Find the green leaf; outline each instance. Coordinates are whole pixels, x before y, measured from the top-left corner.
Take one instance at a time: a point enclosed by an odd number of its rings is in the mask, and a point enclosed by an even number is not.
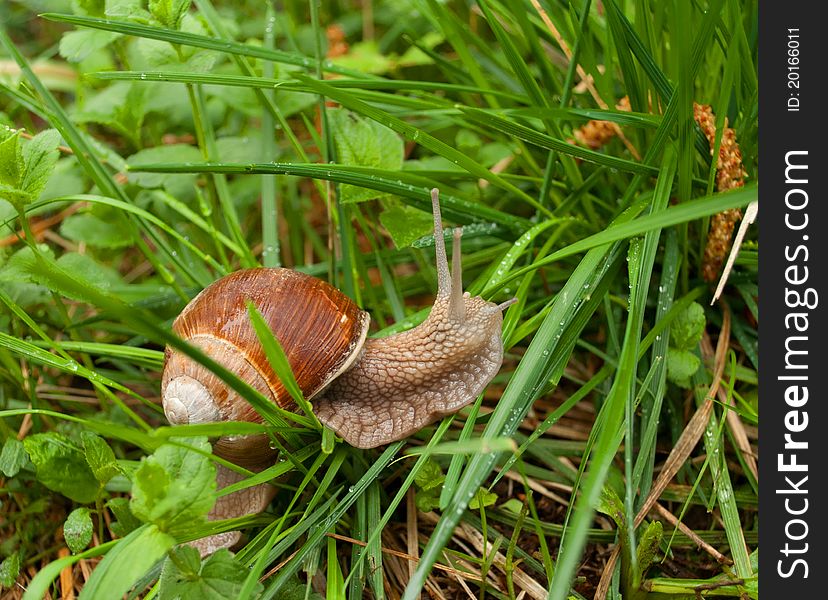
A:
[[[18,552],[14,552],[0,563],[0,587],[9,588],[13,587],[18,576],[21,567],[20,556]]]
[[[440,493],[438,489],[421,489],[416,492],[415,497],[415,504],[418,510],[425,512],[429,512],[439,507]]]
[[[92,17],[100,17],[104,16],[105,7],[106,3],[105,0],[72,0],[73,8],[75,13],[85,15]]]
[[[114,454],[112,450],[103,438],[90,431],[82,431],[81,438],[86,460],[96,478],[102,485],[107,483],[114,476],[122,473],[123,471],[117,462]]]
[[[91,286],[103,292],[107,292],[113,286],[122,283],[119,274],[112,268],[99,263],[93,258],[87,254],[82,254],[75,252],[66,252],[55,263],[68,272],[75,274],[78,280],[86,281]]]
[[[175,539],[152,525],[144,525],[118,542],[95,568],[80,595],[80,600],[106,600],[122,597],[175,543]]]
[[[10,130],[0,131],[0,137],[5,136],[0,143],[0,184],[13,189],[19,189],[25,169],[20,141],[19,131],[10,134]]]
[[[90,510],[84,507],[80,507],[72,511],[67,518],[64,524],[63,531],[65,540],[72,553],[76,554],[84,550],[92,540],[93,528],[93,523],[90,514]]]
[[[640,582],[647,570],[653,563],[661,541],[663,533],[663,527],[661,521],[652,521],[641,536],[637,550],[638,562],[638,567],[640,571]]]
[[[121,20],[131,20],[143,23],[148,23],[151,18],[149,12],[145,9],[143,0],[107,0],[105,13],[106,17],[115,18]]]
[[[436,488],[442,485],[445,480],[445,476],[439,464],[432,458],[428,458],[418,471],[415,477],[415,483],[421,490],[428,490]]]
[[[97,497],[100,487],[98,482],[88,465],[80,449],[75,446],[67,436],[54,432],[29,435],[23,442],[25,449],[36,468],[37,479],[48,488],[62,494],[78,503],[90,503]]]
[[[332,109],[327,112],[333,138],[336,146],[338,162],[344,165],[370,167],[391,170],[398,170],[402,168],[404,149],[403,140],[392,130],[376,122],[344,109]],[[350,185],[342,185],[340,189],[342,203],[352,203],[365,201],[380,197],[376,191]]]
[[[380,74],[386,73],[393,68],[394,62],[387,52],[382,52],[375,41],[364,41],[362,42],[357,42],[350,46],[347,53],[332,59],[332,62],[342,67],[358,71],[363,73]]]
[[[178,30],[192,0],[149,0],[149,13],[164,26],[173,30]]]
[[[403,204],[395,200],[392,205],[387,208],[380,215],[380,221],[391,237],[396,247],[400,249],[411,246],[413,242],[430,233],[433,227],[432,217],[423,211]]]
[[[159,581],[159,600],[219,600],[238,597],[248,572],[247,568],[241,563],[226,549],[220,549],[202,562],[196,549],[189,546],[180,546],[170,551],[162,569]],[[262,585],[258,582],[254,590],[254,596],[262,590]]]
[[[22,154],[25,167],[25,172],[22,179],[21,188],[29,194],[33,200],[39,197],[54,169],[59,157],[58,146],[61,140],[60,134],[55,129],[49,129],[41,132],[25,144],[22,150]]]
[[[207,456],[212,449],[206,438],[179,438],[160,446],[151,456],[143,458],[133,477],[133,487],[130,508],[133,514],[144,522],[153,523],[164,532],[176,532],[187,530],[203,521],[215,502],[216,496],[215,467]]]
[[[684,388],[691,388],[690,378],[696,373],[701,363],[699,357],[687,350],[680,350],[672,347],[668,349],[667,358],[667,378],[672,382]]]
[[[95,52],[104,48],[113,41],[119,37],[119,34],[105,31],[95,30],[79,30],[65,33],[60,40],[59,49],[59,54],[69,62],[80,62]]]
[[[614,489],[609,484],[602,487],[595,510],[609,516],[616,524],[620,529],[624,529],[625,524],[624,509],[623,503]]]
[[[481,487],[469,503],[469,508],[473,510],[478,510],[482,507],[492,506],[497,503],[498,498],[497,494],[490,492],[484,488]]]
[[[13,437],[9,437],[5,442],[0,453],[0,471],[7,477],[14,477],[20,470],[27,463],[28,459],[22,442]]]
[[[128,83],[124,85],[116,84],[108,87],[91,97],[75,115],[75,120],[81,123],[91,122],[106,126],[126,137],[135,146],[140,146],[140,131],[146,111],[147,87],[138,83]]]
[[[140,527],[142,523],[134,516],[129,507],[129,499],[125,497],[116,497],[109,500],[106,505],[110,510],[117,520],[112,522],[110,526],[111,530],[118,536],[123,537],[127,535],[132,531]]]
[[[683,350],[689,350],[695,348],[700,340],[704,330],[706,322],[703,307],[695,301],[682,311],[674,320],[670,327],[670,346]]]
[[[115,249],[132,246],[134,242],[130,234],[119,226],[118,220],[111,220],[107,221],[93,214],[73,214],[65,219],[60,229],[61,235],[73,241],[82,242],[94,248]]]

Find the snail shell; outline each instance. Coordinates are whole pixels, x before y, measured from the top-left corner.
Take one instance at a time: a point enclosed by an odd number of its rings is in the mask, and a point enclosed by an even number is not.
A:
[[[173,323],[174,332],[224,366],[282,408],[293,411],[294,403],[270,365],[250,320],[246,300],[252,301],[283,348],[300,389],[308,400],[316,395],[356,360],[365,341],[370,317],[344,294],[324,281],[293,270],[278,268],[257,268],[235,272],[210,285],[191,301]],[[255,421],[261,420],[252,406],[208,369],[186,355],[168,348],[161,386],[164,411],[171,424],[190,424],[232,420]],[[245,437],[219,440],[215,452],[230,459],[240,458],[263,440]]]

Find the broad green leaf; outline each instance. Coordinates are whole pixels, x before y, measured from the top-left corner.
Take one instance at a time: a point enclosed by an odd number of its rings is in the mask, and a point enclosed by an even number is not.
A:
[[[706,324],[704,309],[699,303],[693,302],[683,311],[674,320],[670,327],[670,346],[683,350],[689,350],[695,348],[700,340]]]
[[[434,459],[429,457],[425,461],[416,473],[415,479],[415,483],[421,490],[429,490],[440,486],[445,480],[445,476],[439,464]]]
[[[218,56],[216,52],[189,47],[173,47],[171,44],[142,37],[136,44],[136,48],[143,63],[138,66],[142,69],[161,69],[165,71],[192,71],[202,73],[209,71],[215,63]],[[202,36],[207,33],[201,21],[191,15],[184,15],[180,22],[180,27],[176,27],[181,35],[192,34]],[[160,30],[172,34],[174,28],[165,28]]]
[[[86,460],[96,478],[102,485],[107,483],[115,475],[122,474],[123,471],[117,462],[114,454],[112,450],[103,438],[90,431],[82,431],[81,438]]]
[[[121,537],[124,537],[142,525],[141,521],[134,516],[129,507],[129,499],[125,497],[116,497],[109,500],[106,505],[110,510],[117,520],[112,522],[110,527],[115,534]]]
[[[430,233],[433,228],[432,217],[423,211],[395,201],[392,205],[385,209],[380,215],[380,222],[388,232],[397,248],[401,249],[411,246],[413,242]]]
[[[18,576],[21,567],[20,556],[19,552],[13,552],[0,563],[0,587],[9,588],[13,587]]]
[[[377,74],[387,73],[394,65],[394,60],[385,52],[380,51],[375,41],[364,41],[355,43],[349,47],[349,51],[345,54],[334,58],[332,62],[343,67],[364,73]]]
[[[663,527],[661,521],[655,520],[649,524],[641,536],[637,550],[638,556],[638,563],[642,579],[647,570],[653,563],[661,541],[663,533]]]
[[[72,553],[76,554],[80,552],[88,546],[92,539],[93,529],[93,523],[90,514],[90,510],[84,507],[80,507],[72,511],[67,518],[64,524],[63,531],[65,540]]]
[[[481,487],[469,503],[469,508],[473,510],[478,510],[482,507],[492,506],[497,503],[498,498],[497,494],[490,492],[484,488]]]
[[[76,274],[79,280],[87,281],[89,284],[102,291],[107,291],[112,287],[123,283],[119,275],[116,270],[107,265],[102,264],[98,262],[88,254],[82,254],[75,252],[66,252],[55,263],[68,272]]]
[[[175,443],[162,444],[151,456],[143,458],[133,477],[133,487],[130,508],[133,514],[144,522],[153,523],[166,533],[186,530],[203,521],[215,502],[216,497],[215,466],[205,454],[210,454],[211,447],[206,438],[178,438]]]
[[[333,109],[328,111],[328,119],[336,147],[338,162],[345,165],[368,167],[391,170],[398,170],[402,168],[404,147],[402,139],[393,131],[375,121],[365,118],[345,109]],[[341,202],[348,203],[367,201],[379,197],[375,190],[348,185],[341,185]]]
[[[59,157],[58,147],[61,138],[58,132],[52,128],[39,133],[23,146],[22,153],[25,169],[21,184],[21,188],[30,195],[32,199],[37,199],[43,190],[54,169]]]
[[[425,512],[429,512],[439,507],[440,493],[438,489],[422,489],[416,491],[415,498],[415,504],[418,510]]]
[[[77,14],[87,15],[91,17],[103,17],[106,3],[105,0],[72,0],[73,8]]]
[[[150,13],[144,8],[145,4],[144,0],[107,0],[106,4],[105,15],[108,17],[112,17],[123,20],[133,20],[137,22],[147,23],[151,18]]]
[[[105,47],[120,36],[111,32],[96,30],[79,30],[65,33],[60,41],[59,50],[61,56],[70,62],[80,62],[95,52]]]
[[[149,10],[151,15],[165,27],[174,30],[179,29],[182,21],[191,3],[191,0],[149,0]]]
[[[27,246],[20,249],[10,256],[6,262],[0,270],[0,281],[5,282],[34,282],[35,280],[32,274],[33,266],[36,259],[32,248]],[[44,245],[38,246],[51,257],[53,256],[53,251]]]
[[[90,98],[74,116],[75,120],[81,123],[96,123],[110,128],[124,136],[135,146],[140,146],[140,130],[145,116],[147,97],[147,87],[138,83],[125,83],[125,85],[116,84],[109,86]]]
[[[80,600],[109,600],[122,597],[175,543],[174,538],[158,529],[155,525],[144,525],[115,544],[102,561],[95,568],[80,595]]]
[[[22,442],[13,437],[6,438],[6,440],[0,453],[0,471],[7,477],[13,477],[29,462]]]
[[[247,568],[241,563],[226,549],[221,549],[202,561],[197,550],[189,546],[180,546],[172,550],[164,563],[159,581],[159,600],[219,600],[238,597],[248,572]],[[254,589],[254,594],[258,594],[263,586],[258,582]]]
[[[87,463],[81,450],[66,436],[60,433],[51,432],[30,435],[23,440],[25,449],[36,468],[37,479],[49,489],[59,492],[78,503],[89,503],[95,500],[99,491],[99,484]]]
[[[667,378],[672,382],[684,388],[691,388],[690,378],[697,372],[701,363],[700,359],[692,352],[671,347],[668,349],[667,358]]]
[[[82,242],[94,248],[111,249],[124,248],[135,244],[128,232],[121,227],[118,220],[105,220],[93,214],[86,213],[72,215],[66,218],[60,228],[61,235],[73,241]]]
[[[594,509],[607,515],[613,520],[620,529],[624,529],[625,525],[624,506],[622,501],[614,489],[609,484],[602,487],[598,502]]]
[[[9,130],[0,128],[0,184],[7,186],[12,189],[19,189],[23,176],[25,170],[22,151],[20,143],[20,137],[18,132],[13,133]]]

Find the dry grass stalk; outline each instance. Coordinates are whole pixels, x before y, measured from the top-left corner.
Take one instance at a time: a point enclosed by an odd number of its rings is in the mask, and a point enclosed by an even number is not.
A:
[[[539,583],[525,572],[518,568],[514,568],[512,572],[512,576],[515,586],[520,589],[525,591],[532,598],[536,600],[546,600],[548,593],[545,587]],[[460,529],[463,535],[475,548],[478,552],[482,554],[484,547],[484,542],[482,534],[468,524],[462,523]],[[506,574],[507,571],[506,557],[499,551],[494,553],[493,565]]]

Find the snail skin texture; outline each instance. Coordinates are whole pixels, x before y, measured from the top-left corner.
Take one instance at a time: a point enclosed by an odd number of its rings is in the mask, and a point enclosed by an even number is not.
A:
[[[432,192],[438,289],[431,313],[418,327],[389,337],[366,339],[370,317],[337,289],[320,280],[291,270],[261,268],[238,271],[215,282],[192,300],[173,323],[173,331],[231,371],[283,408],[294,410],[295,405],[270,366],[247,313],[246,300],[252,300],[284,350],[297,381],[319,420],[350,444],[359,448],[371,448],[404,438],[471,403],[493,378],[502,364],[502,312],[512,301],[498,305],[462,292],[460,229],[454,229],[452,267],[449,272],[437,190]],[[209,370],[180,352],[167,348],[162,383],[162,401],[168,420],[175,425],[233,420],[260,421],[252,407]],[[254,471],[265,469],[275,457],[264,436],[232,436],[218,439],[213,453]],[[272,497],[273,487],[264,484],[221,497],[209,517],[213,520],[263,511]],[[239,532],[229,532],[199,541],[203,555],[236,542]],[[219,489],[243,477],[217,464]]]

